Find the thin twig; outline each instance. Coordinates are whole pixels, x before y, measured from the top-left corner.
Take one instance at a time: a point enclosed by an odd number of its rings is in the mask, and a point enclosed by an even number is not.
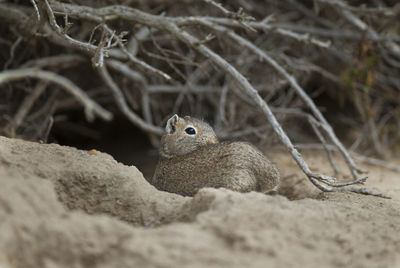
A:
[[[50,116],[48,121],[49,121],[43,136],[43,141],[46,142],[48,141],[48,138],[51,130],[54,124],[54,119],[52,115]]]
[[[35,0],[30,0],[35,10],[36,16],[37,16],[37,20],[40,21],[41,15],[40,17],[40,13]]]
[[[350,152],[356,160],[362,163],[364,163],[376,166],[385,168],[392,171],[399,172],[400,172],[400,165],[399,165],[389,162],[375,158],[362,155],[352,151],[353,152]],[[295,146],[300,149],[314,149],[323,150],[326,148],[319,144],[296,144]],[[332,145],[327,145],[327,148],[332,151],[337,151],[336,147]]]
[[[131,61],[136,64],[137,64],[146,70],[147,70],[160,76],[167,80],[171,80],[171,77],[167,74],[151,66],[145,62],[141,60],[138,59],[127,50],[121,39],[117,36],[115,36],[116,41],[119,47],[123,52],[129,59]],[[105,29],[110,33],[112,33],[112,30],[106,25],[104,25],[104,29]]]
[[[134,56],[126,49],[124,44],[119,36],[115,36],[113,31],[106,25],[104,23],[103,27],[109,34],[110,36],[108,40],[116,39],[116,43],[114,44],[110,42],[106,45],[106,43],[102,43],[102,46],[97,46],[87,43],[80,41],[70,37],[57,23],[55,19],[54,13],[51,6],[47,0],[43,0],[45,4],[48,16],[49,16],[49,22],[52,27],[57,33],[61,37],[67,42],[72,45],[81,49],[83,48],[94,53],[95,57],[95,65],[101,66],[103,63],[104,55],[107,54],[108,56],[108,50],[116,45],[118,45],[123,52],[128,58],[131,61],[149,71],[161,76],[167,80],[171,80],[170,76],[159,70],[138,59]],[[103,20],[98,16],[91,16],[91,18],[98,22]],[[101,39],[104,41],[104,38]]]
[[[21,124],[32,107],[36,101],[45,90],[47,85],[47,82],[41,82],[36,85],[36,86],[31,94],[24,98],[24,99],[15,115],[13,119],[5,128],[5,129],[11,133],[9,133],[11,137],[15,137],[15,133],[17,129]]]
[[[339,168],[338,168],[333,159],[333,157],[330,150],[327,149],[327,142],[324,137],[321,133],[317,127],[317,124],[315,119],[310,116],[308,118],[309,122],[317,136],[321,142],[324,147],[328,157],[328,159],[335,172],[335,176],[337,176],[340,172]]]
[[[55,30],[59,37],[60,37],[71,45],[75,47],[87,49],[89,51],[93,51],[93,52],[97,50],[97,46],[93,45],[92,44],[83,42],[70,37],[57,23],[51,6],[48,1],[49,0],[43,0],[47,13],[48,19],[49,17],[49,22],[53,30]]]
[[[149,85],[148,88],[149,93],[178,93],[184,91],[190,93],[200,94],[203,93],[216,93],[220,91],[222,87],[215,86],[211,86],[195,85],[191,86],[181,85],[161,85],[155,84],[157,85]]]
[[[23,40],[23,38],[22,36],[18,36],[17,40],[15,41],[11,47],[10,52],[10,57],[6,62],[4,65],[4,69],[7,69],[9,65],[13,62],[15,54],[15,51],[19,45]]]
[[[227,18],[232,18],[242,25],[247,29],[250,31],[256,32],[257,31],[246,22],[255,20],[255,18],[244,13],[242,8],[241,8],[236,12],[232,12],[223,7],[221,3],[218,3],[212,0],[202,0],[205,2],[215,7],[224,14]]]
[[[108,72],[108,71],[105,65],[97,67],[97,69],[101,77],[111,90],[118,106],[128,119],[134,124],[143,130],[157,135],[161,135],[165,132],[162,128],[149,124],[143,120],[135,113],[129,108],[121,91]]]
[[[148,83],[145,77],[139,73],[133,70],[126,65],[116,60],[110,60],[112,59],[106,61],[106,65],[116,70],[125,75],[134,81],[138,82],[140,83],[140,87],[142,94],[142,109],[145,121],[148,125],[152,125],[153,123],[152,115],[151,111],[149,94]],[[152,144],[155,145],[157,144],[159,140],[158,136],[150,134],[149,137]]]
[[[323,2],[327,2],[334,5],[334,6],[338,6],[340,11],[339,13],[343,15],[347,20],[357,27],[363,31],[367,32],[370,37],[374,40],[379,40],[381,39],[378,33],[350,11],[352,10],[348,8],[347,9],[348,5],[347,4],[340,0],[317,0]],[[393,53],[400,57],[400,46],[394,42],[390,40],[385,41],[385,42],[388,47],[392,52]]]
[[[272,108],[272,111],[276,113],[280,113],[292,115],[297,116],[304,117],[311,126],[314,132],[321,143],[323,147],[324,147],[328,157],[328,159],[334,171],[336,176],[341,172],[335,163],[332,155],[331,150],[328,149],[329,144],[327,142],[325,138],[319,130],[320,125],[321,125],[313,116],[298,109],[288,108]]]
[[[71,67],[80,64],[88,60],[84,57],[80,55],[76,54],[59,54],[61,55],[47,57],[43,57],[35,59],[30,60],[21,65],[21,68],[50,68]]]
[[[345,9],[350,11],[359,13],[376,14],[380,14],[386,16],[393,16],[399,13],[400,13],[400,5],[398,5],[398,4],[391,8],[387,8],[380,6],[376,8],[368,8],[363,5],[359,7],[350,6],[345,3],[341,1],[333,0],[319,0],[319,2],[325,2],[336,6],[340,8],[341,9]]]
[[[48,81],[55,83],[59,85],[64,89],[74,96],[77,100],[83,104],[85,109],[85,114],[88,120],[91,121],[93,120],[96,114],[100,117],[105,120],[112,120],[112,114],[103,108],[95,102],[88,97],[86,93],[69,80],[64,77],[59,75],[52,72],[35,69],[19,69],[17,70],[12,70],[4,71],[0,73],[0,84],[28,77],[31,77]]]

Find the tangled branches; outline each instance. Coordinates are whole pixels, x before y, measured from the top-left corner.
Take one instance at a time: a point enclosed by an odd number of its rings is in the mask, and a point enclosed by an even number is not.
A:
[[[380,196],[382,195],[352,185],[365,182],[365,178],[359,175],[365,172],[358,167],[310,96],[318,94],[332,95],[346,110],[355,109],[359,115],[352,118],[340,114],[334,119],[357,127],[362,126],[366,131],[356,139],[351,149],[371,143],[377,154],[385,154],[385,145],[396,143],[400,138],[397,133],[394,138],[388,129],[392,126],[400,123],[397,117],[400,100],[392,96],[399,88],[398,72],[400,64],[400,36],[375,30],[375,25],[380,26],[375,19],[378,14],[389,24],[400,13],[399,8],[354,6],[340,0],[317,0],[312,8],[299,0],[268,1],[264,5],[257,1],[232,1],[231,6],[225,6],[212,0],[196,1],[187,0],[177,5],[156,0],[139,3],[128,1],[131,6],[107,5],[107,1],[94,7],[81,4],[77,1],[73,4],[47,0],[32,0],[29,4],[5,4],[0,6],[0,20],[7,23],[1,30],[14,38],[1,38],[1,45],[10,49],[3,66],[5,70],[0,77],[0,85],[12,75],[21,78],[27,72],[31,72],[29,76],[41,79],[35,87],[31,79],[8,85],[9,94],[16,94],[14,89],[20,87],[33,87],[34,89],[23,103],[24,109],[13,118],[5,118],[8,133],[17,133],[33,104],[45,91],[48,81],[57,83],[84,103],[88,115],[96,113],[106,119],[111,117],[100,105],[87,105],[106,99],[104,108],[115,106],[135,125],[153,137],[162,133],[160,126],[172,113],[183,112],[205,116],[213,121],[219,135],[225,137],[252,135],[270,141],[270,132],[274,131],[312,183],[323,191],[349,191]],[[353,178],[350,182],[338,183],[334,177],[312,172],[277,120],[284,122],[292,117],[303,118],[327,151],[329,160],[338,176],[339,171],[333,160],[329,146],[334,145],[345,160]],[[57,94],[43,99],[50,108],[43,112],[50,121],[60,108],[60,99],[66,95]],[[86,73],[75,78],[70,71],[78,66],[84,68]],[[29,56],[20,55],[24,41],[32,47],[24,50]],[[87,86],[82,90],[73,83],[71,79]],[[34,53],[35,48],[45,47],[47,52]],[[31,73],[51,75],[52,80]],[[372,19],[370,23],[365,23],[364,18]],[[67,102],[64,109],[75,102]],[[265,125],[265,117],[271,124]],[[59,81],[67,82],[69,87]]]

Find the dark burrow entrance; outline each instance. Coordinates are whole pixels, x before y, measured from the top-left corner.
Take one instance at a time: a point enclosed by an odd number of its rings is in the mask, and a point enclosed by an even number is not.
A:
[[[99,151],[107,153],[113,156],[115,160],[126,165],[135,165],[143,174],[147,178],[152,177],[158,157],[158,150],[152,146],[146,134],[136,127],[123,115],[114,113],[114,119],[108,122],[98,119],[91,123],[87,122],[82,111],[74,113],[68,113],[68,120],[55,122],[50,134],[48,143],[55,143],[75,147],[82,150],[88,150],[95,149]]]

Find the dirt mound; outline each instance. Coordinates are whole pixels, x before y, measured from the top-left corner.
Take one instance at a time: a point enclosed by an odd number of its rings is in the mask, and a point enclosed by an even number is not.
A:
[[[94,151],[89,152],[55,144],[40,144],[18,140],[13,140],[0,137],[0,163],[7,169],[27,177],[34,176],[50,180],[53,184],[60,201],[70,209],[82,209],[89,213],[104,213],[116,216],[121,219],[137,225],[143,225],[160,221],[161,223],[169,222],[174,218],[175,212],[179,211],[187,198],[181,196],[158,191],[146,181],[136,167],[123,165],[117,162],[107,154]]]
[[[243,194],[221,189],[203,189],[194,198],[186,198],[172,194],[158,191],[147,182],[136,168],[119,164],[108,155],[100,153],[91,154],[71,148],[54,145],[44,145],[0,137],[0,267],[227,267],[398,267],[400,262],[400,202],[397,197],[390,200],[348,193],[320,194],[316,198],[291,201],[283,196],[268,196],[255,192]],[[284,166],[279,166],[285,175],[287,171]],[[397,188],[390,193],[399,193]]]

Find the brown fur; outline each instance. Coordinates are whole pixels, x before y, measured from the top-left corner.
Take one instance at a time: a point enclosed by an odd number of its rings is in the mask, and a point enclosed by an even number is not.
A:
[[[204,187],[212,187],[217,188],[222,187],[241,192],[257,191],[266,192],[273,190],[278,186],[280,178],[277,168],[262,153],[249,143],[241,142],[219,142],[212,128],[206,123],[200,120],[194,118],[188,117],[181,118],[175,115],[167,122],[166,131],[162,138],[160,150],[160,158],[152,182],[158,189],[183,195],[192,196],[200,189]],[[185,129],[189,126],[194,127],[197,131],[196,135],[189,135],[185,133]]]

